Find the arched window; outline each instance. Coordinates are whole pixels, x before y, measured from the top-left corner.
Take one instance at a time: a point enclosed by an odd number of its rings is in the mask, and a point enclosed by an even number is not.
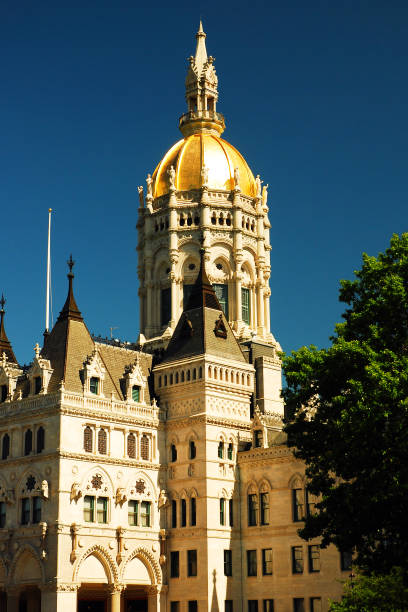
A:
[[[185,375],[183,370],[181,373],[181,383],[184,383],[185,379]]]
[[[175,374],[175,384],[178,384],[179,382],[179,374],[177,371]]]
[[[248,526],[256,526],[258,521],[258,497],[256,493],[249,493],[248,496]]]
[[[173,528],[177,527],[177,502],[176,500],[172,500],[171,505],[171,520],[172,526]]]
[[[190,441],[189,446],[189,457],[190,459],[194,459],[196,456],[196,446],[194,441]]]
[[[218,457],[221,459],[225,458],[224,457],[224,442],[222,441],[220,441],[218,447]]]
[[[170,450],[171,460],[173,462],[177,461],[177,449],[175,445],[176,444],[171,444]]]
[[[25,432],[24,445],[24,453],[25,455],[29,455],[31,453],[32,449],[32,432],[30,429]]]
[[[267,492],[261,492],[260,495],[260,524],[263,525],[269,525],[269,493]]]
[[[220,498],[220,505],[219,509],[220,513],[220,525],[225,525],[225,498]]]
[[[127,453],[129,458],[136,458],[136,438],[134,434],[130,433],[127,438]]]
[[[44,449],[45,443],[45,433],[44,429],[41,425],[37,430],[36,443],[36,451],[37,453],[41,453]]]
[[[140,449],[141,459],[144,460],[148,461],[149,459],[149,440],[147,435],[143,434],[141,438],[140,445]]]
[[[106,454],[107,452],[107,435],[105,430],[101,428],[98,432],[98,452],[101,454]]]
[[[231,460],[233,459],[233,445],[231,441],[228,445],[227,454],[228,459]]]
[[[92,452],[93,448],[92,438],[93,438],[92,434],[92,430],[88,425],[84,430],[84,450],[87,452]]]
[[[202,372],[202,368],[200,365],[199,372],[199,378],[202,379],[202,374],[203,376]]]
[[[194,368],[193,371],[193,380],[196,380],[196,368]]]
[[[7,433],[3,436],[2,445],[2,458],[3,460],[7,459],[10,453],[10,438],[8,434]]]
[[[161,305],[160,316],[160,323],[162,326],[167,324],[171,317],[171,291],[170,287],[161,290],[161,302],[160,307]]]
[[[181,527],[185,527],[187,523],[187,506],[186,501],[187,500],[183,499],[181,501]]]
[[[249,325],[250,323],[250,290],[247,288],[242,287],[241,290],[242,312],[242,319],[245,323]]]
[[[191,375],[190,370],[187,370],[187,381],[191,381],[190,380]]]
[[[196,524],[196,498],[194,497],[192,497],[190,501],[190,524],[191,526],[195,526]]]

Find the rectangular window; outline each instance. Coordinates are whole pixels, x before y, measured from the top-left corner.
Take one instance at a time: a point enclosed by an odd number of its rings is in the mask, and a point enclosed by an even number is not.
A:
[[[213,288],[226,318],[228,319],[228,285],[226,284],[215,284],[214,283]]]
[[[229,524],[232,528],[233,526],[234,521],[233,506],[233,501],[231,498],[229,501]]]
[[[254,433],[254,444],[255,448],[259,448],[262,447],[262,431],[260,430],[256,430]]]
[[[7,398],[8,392],[7,385],[1,385],[1,402],[5,402]]]
[[[250,290],[247,288],[241,288],[242,311],[242,320],[249,325],[250,323]]]
[[[6,506],[5,502],[0,502],[0,528],[4,528],[6,524]]]
[[[352,568],[352,553],[348,551],[340,551],[340,557],[341,571],[350,571]]]
[[[161,326],[166,325],[169,321],[171,317],[171,288],[170,287],[161,290]]]
[[[140,401],[140,387],[136,385],[132,386],[132,399],[133,401],[138,402]]]
[[[305,612],[304,598],[294,598],[293,601],[293,612]]]
[[[248,497],[248,525],[251,526],[256,526],[257,524],[257,514],[258,508],[257,495],[255,494],[249,494]]]
[[[84,518],[85,522],[94,522],[95,497],[91,496],[85,496],[84,499]]]
[[[136,500],[129,500],[128,503],[128,522],[130,526],[137,526],[138,524],[138,503],[140,503]]]
[[[248,612],[258,612],[258,601],[256,600],[248,600]]]
[[[181,521],[180,523],[181,527],[185,527],[187,523],[187,506],[186,501],[187,500],[183,499],[181,501]]]
[[[310,516],[316,513],[315,506],[317,501],[315,496],[314,496],[307,488],[305,492],[306,498],[306,510],[307,516]]]
[[[180,577],[179,576],[179,551],[172,551],[170,554],[170,573],[172,578]]]
[[[220,441],[218,447],[218,457],[221,459],[223,459],[224,455],[224,445],[222,441]]]
[[[299,574],[303,573],[303,550],[302,546],[294,546],[296,547],[292,547],[292,573],[295,574]]]
[[[36,376],[34,380],[34,392],[35,394],[39,394],[41,390],[42,386],[42,380],[40,376]]]
[[[180,608],[179,603],[179,601],[171,601],[170,604],[170,612],[179,612]]]
[[[220,518],[220,525],[225,525],[225,508],[226,500],[223,498],[221,498],[219,502]]]
[[[94,394],[98,394],[99,390],[99,379],[96,377],[91,377],[90,380],[90,392]]]
[[[232,576],[232,551],[230,550],[224,550],[224,575],[227,576]]]
[[[198,610],[198,605],[196,600],[190,600],[188,603],[188,612],[197,612]]]
[[[309,545],[308,548],[308,552],[309,572],[311,573],[320,571],[320,546],[318,545]]]
[[[233,612],[233,600],[225,600],[224,608],[224,612]]]
[[[30,502],[29,498],[22,498],[21,501],[21,525],[25,525],[29,524],[30,520]]]
[[[261,525],[269,525],[269,493],[265,492],[260,494],[260,507],[261,511],[260,514],[260,519]]]
[[[192,497],[190,501],[190,522],[191,526],[195,526],[196,524],[196,498],[194,497]]]
[[[195,550],[188,550],[187,553],[187,575],[190,576],[197,576],[197,551]]]
[[[322,610],[321,602],[321,598],[319,597],[314,597],[310,598],[310,612],[321,612]]]
[[[304,519],[303,491],[302,489],[292,489],[293,511],[293,521],[296,522],[303,521]]]
[[[227,452],[227,456],[228,460],[233,460],[233,444],[229,442]]]
[[[108,499],[105,497],[101,497],[97,498],[97,522],[100,523],[107,523],[107,515]]]
[[[41,498],[37,496],[32,498],[33,508],[33,517],[32,522],[36,524],[40,523],[41,521],[42,500]]]
[[[172,514],[172,528],[176,528],[177,526],[177,502],[176,500],[172,500],[171,504]]]
[[[263,602],[263,612],[274,612],[274,600],[272,599],[264,599]]]
[[[257,551],[255,550],[247,550],[247,575],[250,576],[257,576]]]
[[[141,526],[144,527],[150,527],[151,525],[151,502],[146,501],[142,501],[141,504]]]
[[[262,571],[263,575],[272,575],[272,568],[273,570],[272,561],[272,550],[273,549],[270,548],[266,549],[262,549]]]

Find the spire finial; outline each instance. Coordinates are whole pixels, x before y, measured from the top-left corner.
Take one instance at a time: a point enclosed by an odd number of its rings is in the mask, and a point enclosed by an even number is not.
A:
[[[72,269],[75,264],[75,262],[72,257],[72,254],[70,254],[70,257],[68,261],[67,260],[67,264],[69,268],[69,274],[72,275]]]
[[[3,315],[5,311],[4,308],[6,301],[6,299],[4,297],[3,292],[0,300],[1,312]]]

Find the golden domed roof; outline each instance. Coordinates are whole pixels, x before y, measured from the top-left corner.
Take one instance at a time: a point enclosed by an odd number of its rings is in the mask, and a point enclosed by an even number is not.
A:
[[[190,135],[176,143],[165,155],[155,170],[153,176],[154,183],[153,188],[153,196],[156,198],[169,192],[169,181],[167,171],[172,165],[176,171],[175,182],[176,190],[183,191],[201,188],[202,184],[201,172],[204,165],[208,170],[208,188],[213,189],[232,190],[234,186],[234,169],[238,168],[240,177],[239,184],[242,193],[252,197],[256,196],[256,186],[254,176],[242,155],[230,144],[215,134],[204,132],[199,132]]]

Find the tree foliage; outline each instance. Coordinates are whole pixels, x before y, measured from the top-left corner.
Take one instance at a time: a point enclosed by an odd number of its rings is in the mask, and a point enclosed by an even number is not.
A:
[[[287,411],[286,431],[290,445],[296,448],[295,455],[306,462],[311,492],[319,496],[318,513],[307,518],[300,534],[305,540],[321,536],[323,547],[333,542],[341,551],[357,550],[357,563],[365,570],[387,573],[394,566],[408,567],[408,556],[405,549],[408,538],[407,504],[408,500],[408,233],[392,237],[390,247],[376,257],[364,254],[362,268],[355,273],[355,281],[341,281],[340,300],[348,305],[328,348],[304,347],[282,358],[287,385],[283,392]]]
[[[400,568],[394,568],[389,574],[383,575],[375,575],[367,576],[360,574],[345,584],[344,594],[340,602],[330,602],[329,612],[402,612],[408,610],[408,588],[405,582],[404,573]]]

